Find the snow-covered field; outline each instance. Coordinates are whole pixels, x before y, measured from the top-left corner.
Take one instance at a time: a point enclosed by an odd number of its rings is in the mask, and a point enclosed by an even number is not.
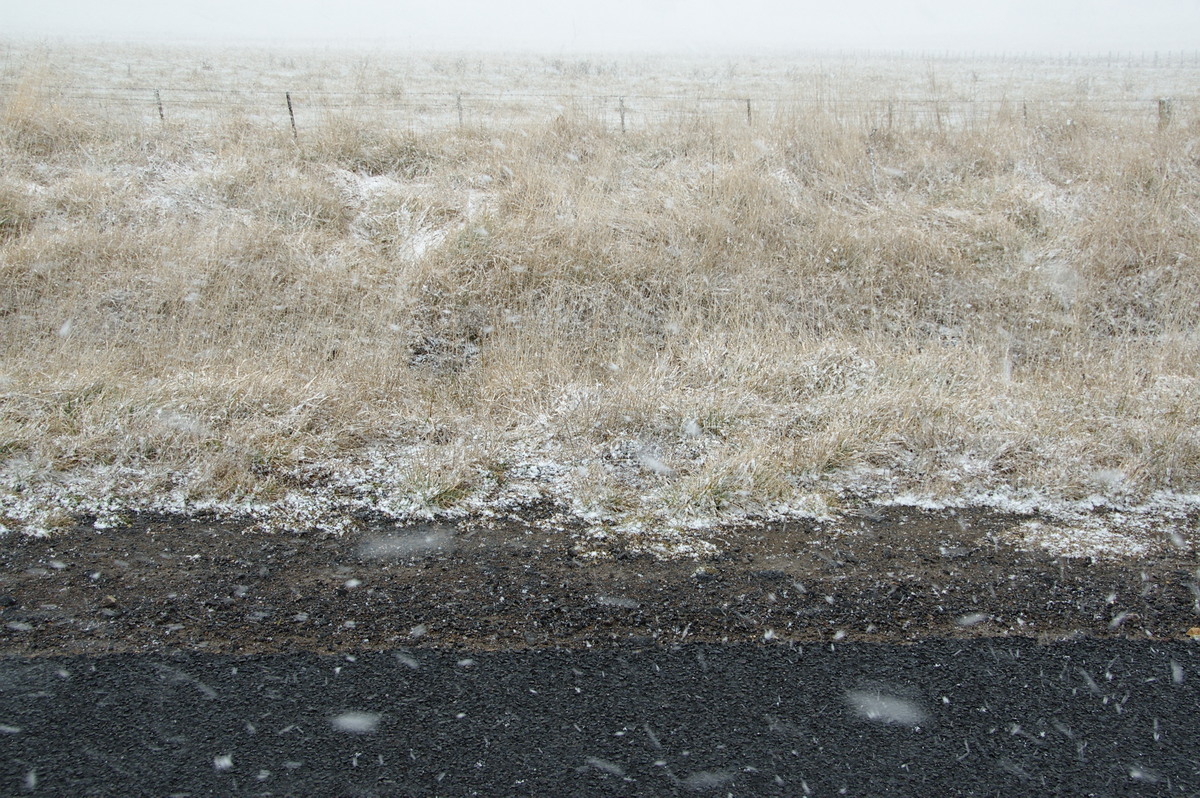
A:
[[[0,72],[0,530],[54,535],[82,516],[108,527],[136,512],[221,513],[273,527],[343,532],[366,516],[400,519],[503,513],[517,506],[548,502],[583,524],[579,548],[603,555],[609,542],[671,557],[714,553],[734,526],[785,517],[832,517],[874,502],[945,508],[982,505],[1037,517],[1014,527],[1011,542],[1075,555],[1130,556],[1189,539],[1200,500],[1200,376],[1197,355],[1200,125],[1194,88],[1200,64],[1139,59],[1055,61],[877,57],[605,58],[112,48],[6,43]],[[294,137],[284,95],[297,113]]]

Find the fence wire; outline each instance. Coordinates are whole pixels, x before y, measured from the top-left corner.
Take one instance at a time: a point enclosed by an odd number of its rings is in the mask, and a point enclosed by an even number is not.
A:
[[[483,93],[416,91],[362,91],[192,88],[65,85],[35,88],[36,99],[87,113],[124,116],[128,121],[210,123],[226,116],[289,124],[288,96],[299,127],[317,127],[341,116],[420,130],[465,126],[500,127],[550,121],[564,115],[626,130],[707,118],[741,120],[750,126],[760,121],[797,120],[818,115],[880,127],[929,124],[963,126],[1018,116],[1034,123],[1052,115],[1088,115],[1137,120],[1160,124],[1195,114],[1200,94],[1165,98],[1026,98],[1005,96],[984,98],[842,98],[796,92],[784,95],[731,96],[707,93],[600,94],[505,91]],[[0,97],[31,90],[13,84],[0,84]]]

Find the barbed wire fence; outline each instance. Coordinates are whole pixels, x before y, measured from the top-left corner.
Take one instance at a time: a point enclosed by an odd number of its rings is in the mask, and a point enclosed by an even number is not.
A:
[[[739,122],[747,125],[825,115],[844,122],[883,128],[911,126],[968,127],[1016,115],[1027,122],[1038,123],[1052,115],[1086,114],[1141,121],[1162,129],[1176,119],[1193,116],[1200,103],[1200,95],[1129,99],[1082,97],[1054,99],[1009,97],[976,98],[946,97],[842,98],[830,95],[806,96],[799,93],[738,96],[699,92],[688,94],[573,94],[506,91],[491,92],[389,91],[366,93],[360,91],[87,86],[65,85],[35,87],[38,100],[88,113],[148,125],[172,123],[206,125],[234,118],[289,126],[294,136],[340,118],[359,119],[417,132],[469,127],[506,127],[549,122],[559,117],[579,118],[622,132],[705,119]],[[0,98],[31,89],[13,84],[0,84]]]

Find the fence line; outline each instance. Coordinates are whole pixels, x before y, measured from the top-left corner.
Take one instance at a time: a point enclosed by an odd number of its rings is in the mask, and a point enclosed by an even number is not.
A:
[[[286,110],[292,128],[321,124],[328,114],[363,113],[413,128],[439,128],[483,124],[501,126],[554,118],[569,111],[622,130],[691,118],[736,117],[753,126],[758,120],[816,113],[871,119],[888,126],[932,121],[939,125],[959,125],[990,120],[1003,113],[1037,118],[1052,110],[1141,118],[1162,125],[1200,106],[1200,94],[1145,99],[1125,98],[918,97],[838,97],[826,91],[750,96],[706,93],[608,94],[567,94],[559,92],[501,91],[492,92],[418,91],[368,93],[342,90],[283,91],[278,89],[236,89],[60,85],[37,88],[37,94],[54,102],[106,111],[124,109],[148,122],[176,121],[223,111],[267,119],[282,119]],[[30,89],[11,84],[0,84],[0,96]]]
[[[625,92],[576,94],[550,91],[541,92],[500,90],[493,92],[471,92],[462,90],[365,92],[360,90],[337,90],[311,89],[300,91],[290,90],[293,96],[315,98],[372,98],[377,100],[366,107],[382,107],[381,102],[408,98],[438,98],[451,101],[456,97],[497,97],[532,100],[560,100],[566,98],[601,98],[614,101],[622,97],[629,101],[728,101],[745,103],[746,92],[722,94],[688,93],[661,93],[639,94]],[[279,96],[285,88],[257,89],[179,88],[159,85],[124,87],[60,84],[39,89],[41,93],[54,96],[67,96],[82,99],[114,99],[122,97],[140,101],[158,91],[177,97],[189,95],[214,95],[241,98],[269,98]],[[817,93],[825,96],[804,98],[798,93],[767,95],[749,95],[756,102],[793,102],[797,101],[840,105],[871,104],[883,102],[926,102],[987,103],[1010,101],[1016,99],[1006,94],[996,97],[939,97],[935,96],[829,97],[830,91],[826,89]],[[1039,97],[1020,97],[1023,102],[1059,105],[1120,104],[1135,105],[1156,101],[1147,98]],[[29,89],[14,82],[0,83],[0,94]],[[1175,95],[1181,99],[1198,100],[1198,93],[1194,95]]]

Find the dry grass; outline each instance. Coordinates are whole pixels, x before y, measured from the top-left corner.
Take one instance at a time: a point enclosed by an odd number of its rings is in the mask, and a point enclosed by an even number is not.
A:
[[[848,491],[970,496],[997,490],[1030,490],[1061,498],[1200,491],[1200,289],[1200,122],[1183,107],[1161,132],[1150,117],[1042,107],[1035,122],[1006,107],[962,125],[908,119],[888,127],[817,107],[756,117],[672,118],[625,132],[569,108],[538,123],[401,131],[359,113],[310,122],[297,145],[286,127],[241,116],[204,124],[136,121],[83,113],[44,100],[45,76],[35,70],[0,100],[0,448],[10,511],[35,484],[61,484],[123,502],[161,495],[271,502],[328,486],[376,499],[383,509],[447,508],[527,482],[588,512],[636,517],[709,516],[781,506],[821,509]]]

